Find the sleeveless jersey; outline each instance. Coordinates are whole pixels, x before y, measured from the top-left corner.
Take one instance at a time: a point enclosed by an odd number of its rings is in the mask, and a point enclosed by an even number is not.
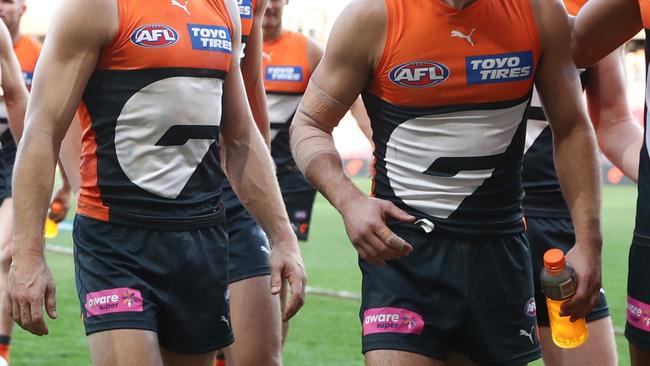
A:
[[[553,157],[553,142],[552,131],[542,107],[537,91],[535,90],[528,114],[527,134],[522,178],[525,195],[523,202],[524,212],[528,217],[570,218],[570,211],[565,201],[560,188],[559,180],[556,173]],[[564,4],[570,16],[575,16],[587,0],[564,0]],[[587,70],[579,69],[580,77],[584,88],[589,75]]]
[[[13,48],[20,64],[22,74],[25,84],[29,90],[31,87],[33,75],[42,46],[40,42],[32,37],[21,35],[13,45]],[[15,144],[12,136],[8,128],[8,123],[7,119],[8,115],[4,101],[0,101],[0,142],[2,145],[3,149],[11,150],[11,149],[15,150]]]
[[[276,165],[281,189],[285,192],[310,190],[311,186],[297,168],[292,156],[289,141],[289,127],[302,97],[307,88],[312,72],[308,56],[308,38],[302,34],[288,31],[283,31],[282,35],[275,40],[264,42],[263,49],[263,70],[269,117],[271,126],[271,154]]]
[[[256,8],[256,0],[237,0],[237,4],[238,3],[241,20],[242,43],[245,44],[249,37],[252,29],[253,23],[254,12]]]
[[[541,51],[530,0],[478,0],[462,10],[452,8],[442,1],[420,0],[385,0],[388,13],[387,37],[384,51],[371,82],[362,95],[371,120],[375,150],[373,193],[378,198],[389,200],[416,217],[426,219],[434,224],[435,230],[466,234],[504,234],[517,233],[523,231],[521,168],[525,136],[525,112],[530,100],[535,70]]]
[[[643,243],[650,246],[650,154],[648,146],[650,143],[650,134],[648,134],[648,120],[650,116],[648,116],[648,106],[650,103],[650,85],[646,79],[647,86],[646,95],[645,120],[644,118],[645,134],[645,138],[641,153],[638,186],[637,212],[635,234],[636,242]],[[650,70],[650,0],[640,0],[640,6],[646,37],[645,43],[646,61],[646,69]]]
[[[82,182],[77,213],[99,220],[128,225],[161,229],[185,229],[212,226],[223,220],[220,183],[224,175],[220,168],[218,141],[222,110],[223,85],[232,57],[232,24],[224,0],[192,0],[183,8],[155,0],[117,0],[119,15],[119,29],[112,42],[102,49],[97,66],[90,78],[83,95],[83,105],[79,114],[83,132],[81,171]]]

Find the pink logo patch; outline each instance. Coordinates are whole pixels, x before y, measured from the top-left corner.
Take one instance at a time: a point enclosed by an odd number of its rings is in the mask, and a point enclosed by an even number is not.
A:
[[[633,298],[628,296],[627,313],[627,321],[632,325],[646,332],[650,332],[650,305],[644,303]]]
[[[85,308],[87,313],[87,317],[112,313],[129,312],[143,312],[143,299],[140,291],[128,288],[118,288],[88,293],[86,297]]]
[[[423,318],[418,314],[402,308],[375,308],[364,311],[363,330],[363,336],[378,333],[396,333],[413,334],[418,335],[422,333],[424,326]]]

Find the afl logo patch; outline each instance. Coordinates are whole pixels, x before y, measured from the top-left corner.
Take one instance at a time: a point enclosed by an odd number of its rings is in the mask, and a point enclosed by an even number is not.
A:
[[[450,76],[450,70],[446,65],[432,61],[414,61],[412,62],[404,63],[392,69],[389,74],[390,80],[397,85],[410,88],[424,88],[433,86],[442,83]]]
[[[178,33],[171,27],[161,24],[147,24],[136,29],[132,34],[130,39],[132,43],[138,46],[148,48],[159,48],[171,46],[177,42],[179,38]]]
[[[527,303],[525,307],[525,312],[526,316],[531,317],[535,317],[537,312],[536,307],[536,303],[534,298],[531,298]]]

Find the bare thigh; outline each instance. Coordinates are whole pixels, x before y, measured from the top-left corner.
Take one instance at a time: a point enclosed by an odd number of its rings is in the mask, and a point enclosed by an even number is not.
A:
[[[618,364],[616,347],[612,322],[610,317],[605,317],[588,323],[589,337],[585,344],[575,349],[563,349],[558,347],[552,342],[550,327],[539,327],[542,349],[543,358],[546,365],[551,366],[589,366],[593,365],[606,366],[615,366]]]
[[[164,365],[162,360],[156,333],[151,331],[127,329],[120,329],[101,332],[91,334],[88,339],[92,362],[94,366],[162,366]]]
[[[419,354],[401,351],[391,350],[378,350],[366,352],[365,357],[366,365],[369,366],[446,366],[445,362],[428,357]]]
[[[272,296],[270,292],[270,275],[265,275],[235,282],[229,285],[230,293],[231,319],[236,342],[225,352],[230,365],[232,360],[236,366],[255,366],[259,365],[278,366],[282,364],[281,357],[281,324],[280,301],[278,296]]]

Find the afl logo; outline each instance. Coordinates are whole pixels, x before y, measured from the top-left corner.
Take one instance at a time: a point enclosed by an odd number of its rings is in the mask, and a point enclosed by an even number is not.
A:
[[[433,86],[442,83],[449,77],[450,73],[449,68],[445,65],[437,62],[429,61],[414,61],[412,62],[404,63],[392,69],[389,74],[389,77],[392,82],[402,87],[415,88],[424,88]]]
[[[171,27],[161,24],[147,24],[136,29],[132,34],[130,39],[132,43],[140,47],[153,48],[158,48],[170,46],[177,42],[179,38],[178,33]]]
[[[537,312],[536,310],[536,306],[535,299],[533,298],[531,298],[527,303],[525,307],[525,312],[526,316],[531,317],[535,317]]]

